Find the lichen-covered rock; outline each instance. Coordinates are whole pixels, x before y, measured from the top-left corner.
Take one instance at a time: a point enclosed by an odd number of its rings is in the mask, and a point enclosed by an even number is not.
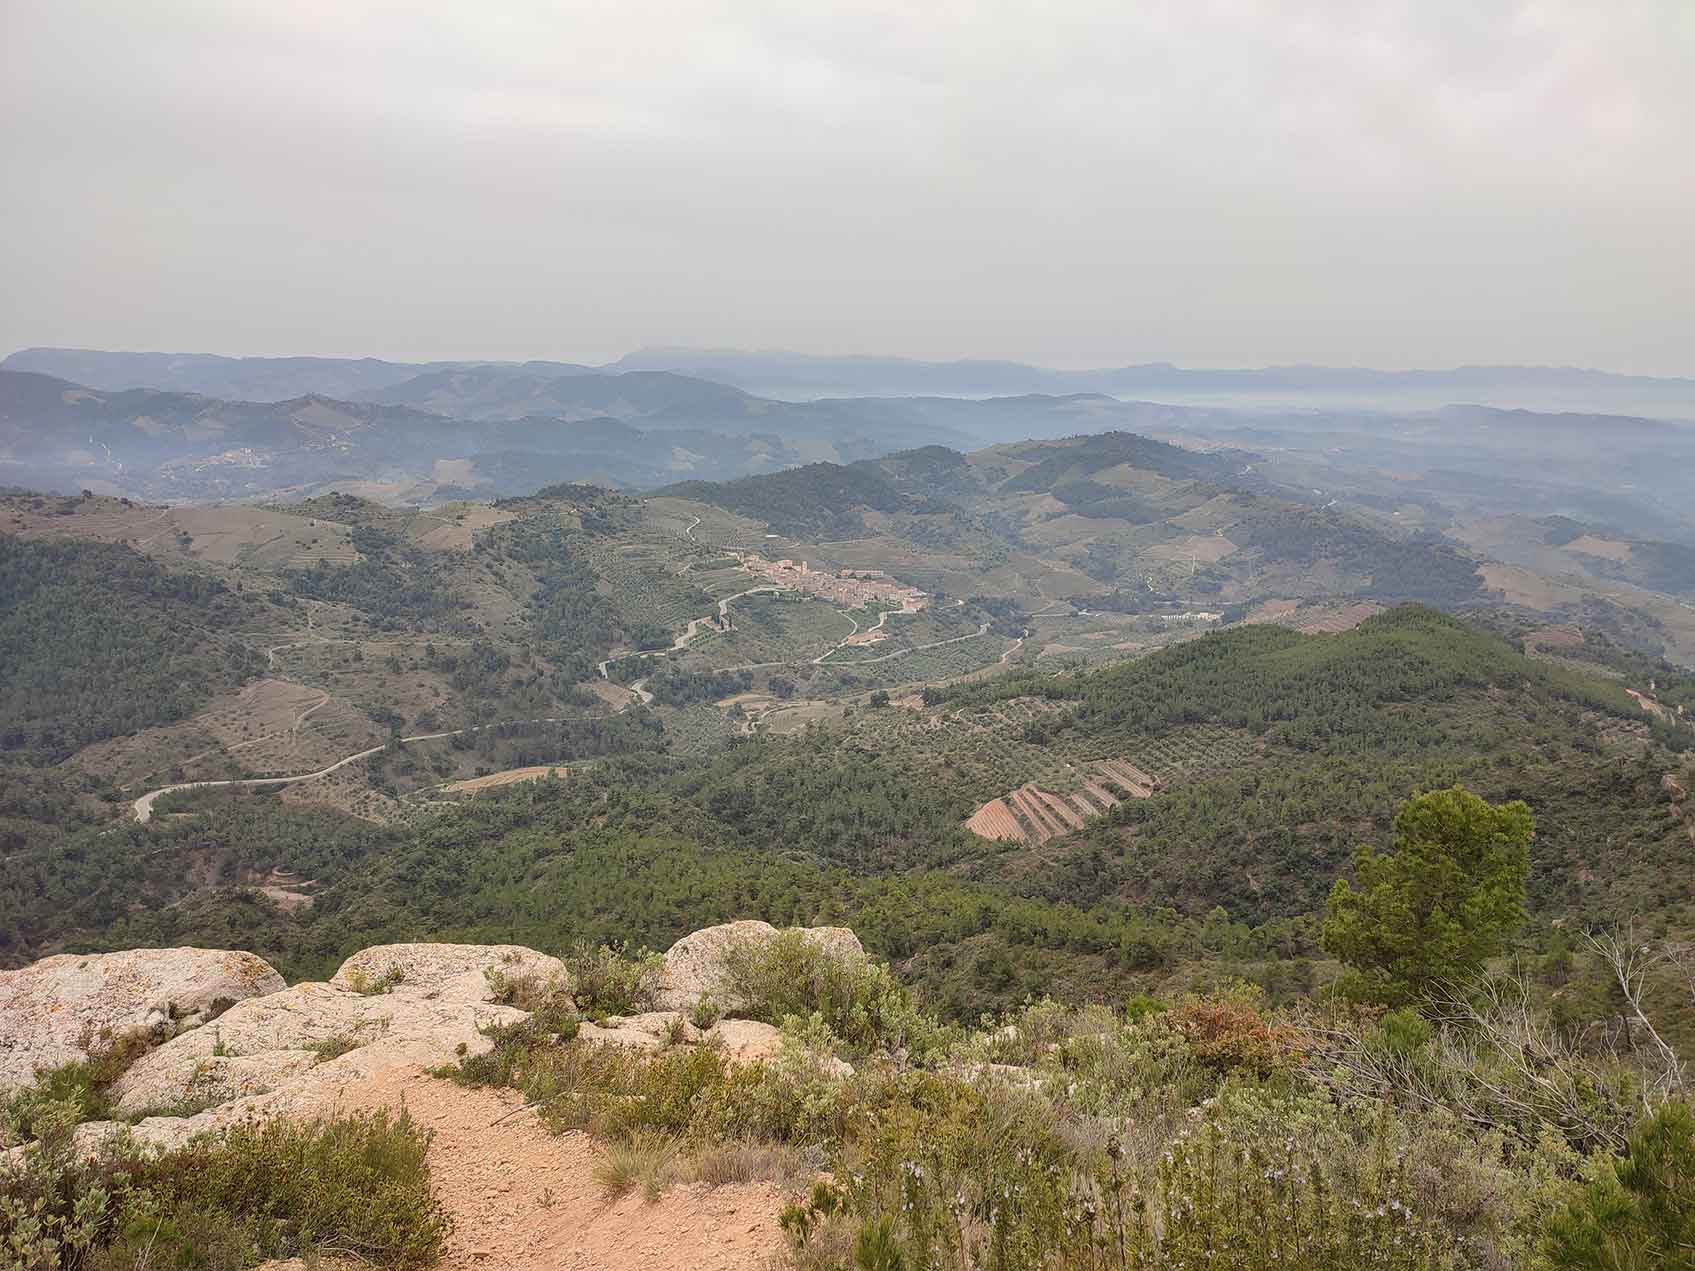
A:
[[[703,929],[682,938],[665,954],[655,993],[655,1003],[661,1010],[690,1011],[704,999],[709,998],[726,1011],[746,1010],[750,1005],[735,984],[729,968],[729,951],[751,943],[770,941],[781,933],[769,923],[757,920],[742,920]],[[850,929],[835,927],[797,928],[804,940],[834,957],[857,959],[866,957],[862,944]]]
[[[752,1020],[720,1020],[707,1034],[706,1041],[721,1045],[727,1058],[735,1062],[752,1062],[777,1058],[783,1050],[783,1039],[781,1031],[772,1025]]]
[[[139,1032],[159,1041],[184,1028],[192,1028],[236,1003],[282,990],[286,982],[266,961],[248,952],[169,947],[87,955],[56,955],[15,971],[0,972],[0,1094],[32,1083],[36,1069],[50,1068],[87,1057],[89,1045],[105,1037],[122,1038]]]
[[[584,1022],[579,1025],[578,1038],[585,1041],[629,1047],[642,1050],[657,1050],[671,1043],[687,1044],[698,1042],[702,1035],[681,1013],[674,1011],[653,1011],[630,1016],[610,1016],[597,1023]]]
[[[179,1115],[219,1108],[258,1096],[280,1095],[284,1104],[324,1082],[403,1063],[435,1066],[453,1062],[463,1054],[481,1054],[492,1045],[482,1028],[521,1021],[526,1013],[512,1007],[459,999],[361,993],[332,984],[308,983],[235,1005],[209,1027],[178,1036],[139,1059],[112,1087],[118,1113],[126,1117],[162,1112]]]
[[[742,1019],[723,1019],[703,1033],[677,1011],[658,1011],[623,1017],[609,1017],[597,1023],[584,1022],[579,1026],[578,1039],[646,1051],[657,1051],[670,1044],[717,1046],[731,1063],[750,1063],[777,1059],[785,1049],[782,1030],[764,1022]],[[828,1057],[817,1062],[829,1076],[849,1076],[854,1069],[838,1060]]]
[[[568,989],[570,976],[560,959],[521,946],[430,943],[404,943],[370,947],[349,957],[331,978],[330,984],[362,993],[381,993],[400,997],[465,1002],[492,1002],[500,999],[500,985],[549,984]]]

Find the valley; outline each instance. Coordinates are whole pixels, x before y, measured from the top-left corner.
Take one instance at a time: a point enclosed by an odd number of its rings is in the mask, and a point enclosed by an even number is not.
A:
[[[624,1082],[803,1080],[813,1108],[905,1101],[903,1081],[931,1082],[969,1104],[990,1072],[1079,1071],[1045,1029],[1092,1047],[1098,1020],[1152,1001],[1150,1020],[1244,1018],[1304,1089],[1321,1090],[1327,1046],[1377,1046],[1373,1007],[1343,1002],[1357,970],[1329,934],[1337,900],[1374,851],[1403,843],[1409,805],[1463,796],[1493,816],[1530,818],[1521,919],[1489,963],[1562,1020],[1594,1021],[1613,1008],[1613,981],[1570,933],[1644,927],[1675,951],[1695,932],[1695,679],[1679,552],[1673,542],[1558,516],[1474,516],[1470,493],[1400,518],[1362,483],[1340,496],[1299,484],[1289,455],[1195,441],[1174,430],[1163,439],[1119,431],[819,460],[724,479],[448,488],[344,482],[204,502],[154,501],[135,493],[0,492],[0,861],[0,965],[28,984],[62,952],[124,960],[135,950],[250,950],[286,987],[253,999],[310,1034],[281,1046],[222,1024],[179,1102],[141,1123],[161,1144],[223,1126],[240,1108],[291,1116],[335,1090],[398,1089],[448,1126],[469,1104],[445,1084],[485,1070],[526,1093],[494,1115],[657,1106]],[[660,991],[653,968],[750,916],[864,945],[852,973],[785,967],[718,1024],[720,1005]],[[563,1249],[599,1226],[577,1176],[616,1148],[603,1111],[569,1147],[568,1208],[550,1217],[551,1191],[526,1200],[526,1222]],[[675,1241],[736,1194],[768,1215],[788,1192],[718,1182],[691,1203],[657,1182],[659,1199],[603,1220],[627,1244],[640,1217],[679,1212]],[[1642,974],[1667,1046],[1695,1040],[1670,953]],[[432,1160],[494,1160],[494,1127],[470,1128]],[[414,989],[345,970],[389,957],[421,958]],[[736,1157],[806,1170],[738,1121]],[[430,980],[436,959],[490,962],[475,984]],[[630,1053],[632,1068],[576,1070],[563,1094],[542,1073]],[[560,966],[544,994],[501,969],[525,961]],[[549,1133],[500,1138],[534,1162],[558,1156]],[[1210,1055],[1202,1022],[1161,1044]],[[421,402],[483,381],[453,370]],[[443,1189],[457,1213],[484,1224],[481,1202]],[[477,1032],[491,1010],[530,1033]],[[761,1247],[794,1242],[766,1221]],[[1647,1064],[1637,1053],[1581,1062]]]

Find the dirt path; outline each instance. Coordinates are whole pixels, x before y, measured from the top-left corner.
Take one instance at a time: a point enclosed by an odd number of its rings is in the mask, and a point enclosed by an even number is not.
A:
[[[990,624],[984,621],[976,632],[943,640],[918,645],[873,658],[857,659],[847,662],[836,662],[831,665],[839,668],[854,667],[884,662],[914,653],[978,638],[988,633]],[[822,664],[829,655],[829,652],[813,660],[814,664]]]
[[[444,1271],[756,1271],[778,1267],[784,1244],[776,1219],[784,1200],[774,1185],[676,1186],[650,1204],[638,1192],[608,1204],[593,1177],[601,1148],[583,1134],[551,1135],[529,1110],[512,1115],[523,1103],[515,1092],[460,1088],[409,1066],[384,1071],[342,1088],[323,1108],[350,1111],[403,1106],[433,1136],[428,1155],[432,1189],[455,1222],[439,1267]]]
[[[283,729],[226,746],[215,746],[182,760],[176,765],[184,769],[201,760],[219,753],[230,753],[271,740],[283,735]],[[297,734],[311,715],[331,701],[328,691],[318,690],[321,695],[319,700],[295,716],[286,732]]]
[[[138,822],[145,823],[152,819],[154,802],[164,795],[185,790],[218,787],[255,787],[288,785],[322,778],[350,764],[385,750],[386,742],[352,754],[314,772],[277,777],[189,781],[157,788],[137,798],[132,805]],[[570,717],[545,717],[533,719],[505,721],[453,730],[408,736],[399,739],[402,744],[407,743],[434,740],[518,724],[539,724],[563,722]]]
[[[704,631],[722,632],[728,625],[728,608],[731,602],[750,595],[762,593],[779,594],[785,589],[772,585],[759,585],[717,601],[717,618],[710,614],[689,620],[684,629],[667,649],[632,651],[616,654],[597,664],[597,669],[602,679],[610,679],[609,667],[612,662],[635,658],[662,658],[685,649]],[[649,677],[645,677],[628,685],[645,705],[654,699],[641,687]]]

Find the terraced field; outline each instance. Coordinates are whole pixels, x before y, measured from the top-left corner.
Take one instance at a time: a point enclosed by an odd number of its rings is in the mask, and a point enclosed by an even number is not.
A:
[[[761,550],[780,540],[770,535],[763,524],[710,505],[683,499],[659,497],[644,500],[644,524],[663,534],[698,544],[750,551]]]
[[[1201,774],[1241,765],[1258,753],[1258,741],[1247,732],[1209,725],[1182,728],[1137,744],[1132,753],[1101,753],[1098,742],[1079,741],[1062,733],[1050,740],[1033,740],[1030,727],[1067,709],[1066,704],[1029,696],[969,709],[922,708],[914,698],[884,709],[855,709],[840,724],[844,745],[880,753],[905,769],[933,774],[938,782],[981,804],[966,827],[984,837],[1039,842],[1077,828],[1127,798],[1142,798]]]
[[[695,582],[678,576],[674,562],[676,553],[662,544],[640,541],[632,543],[598,544],[590,555],[591,562],[624,625],[632,627],[648,623],[671,631],[685,626],[690,620],[707,614],[712,606]]]
[[[731,631],[703,633],[678,660],[679,665],[690,671],[729,669],[776,663],[803,663],[824,653],[853,631],[853,622],[836,608],[822,601],[761,593],[734,600],[730,607]]]
[[[998,664],[1001,655],[1014,642],[990,633],[983,633],[937,647],[908,652],[893,650],[896,656],[875,660],[864,658],[837,664],[835,655],[823,666],[834,678],[819,683],[832,685],[830,691],[849,692],[864,689],[888,688],[946,681]]]
[[[1124,797],[1149,798],[1158,786],[1156,779],[1124,759],[1105,759],[1089,764],[1081,787],[1068,793],[1053,793],[1029,782],[1008,794],[985,803],[966,821],[966,829],[984,838],[1040,843],[1082,828],[1086,822],[1118,805]]]
[[[1031,781],[978,807],[965,827],[981,837],[1038,844],[1082,828],[1086,822],[1117,806],[1124,798],[1148,798],[1160,790],[1194,775],[1239,765],[1256,752],[1255,742],[1247,734],[1219,727],[1206,726],[1180,730],[1151,741],[1138,750],[1134,760],[1114,757],[1069,765],[1070,787],[1056,792]]]

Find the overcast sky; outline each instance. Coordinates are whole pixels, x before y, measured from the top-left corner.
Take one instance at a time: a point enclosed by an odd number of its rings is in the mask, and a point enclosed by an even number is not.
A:
[[[428,0],[376,5],[353,0],[0,0],[1,344],[415,357],[609,357],[646,343],[1016,358],[1072,367],[1166,360],[1196,365],[1554,363],[1695,376],[1695,4],[1688,0],[1170,0],[1055,0],[891,3]]]

